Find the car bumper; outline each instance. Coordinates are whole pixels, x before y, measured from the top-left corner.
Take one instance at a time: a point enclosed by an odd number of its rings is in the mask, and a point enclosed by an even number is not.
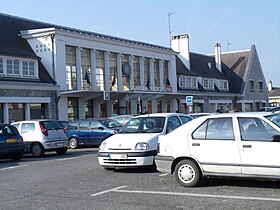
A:
[[[23,144],[16,144],[14,145],[1,145],[0,148],[0,156],[8,156],[16,154],[23,153],[25,145]]]
[[[157,155],[155,158],[155,162],[157,169],[159,172],[171,174],[171,169],[172,163],[174,159],[173,157],[169,156],[165,156]]]
[[[46,150],[50,150],[55,149],[68,147],[68,141],[66,138],[65,140],[53,141],[51,141],[41,142],[43,146]]]
[[[150,166],[154,164],[154,158],[157,153],[156,149],[155,151],[135,152],[125,152],[121,153],[111,152],[113,153],[107,152],[99,152],[98,155],[98,159],[99,163],[101,166],[114,167],[131,167],[146,166]]]

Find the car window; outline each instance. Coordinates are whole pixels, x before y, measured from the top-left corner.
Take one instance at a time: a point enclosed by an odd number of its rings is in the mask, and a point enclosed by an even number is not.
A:
[[[90,121],[82,121],[79,125],[79,130],[89,130],[90,128]]]
[[[68,127],[67,125],[67,130],[77,130],[79,123],[79,121],[76,121],[74,122],[69,123]]]
[[[181,120],[183,123],[184,124],[192,120],[192,118],[187,116],[179,116]]]
[[[177,116],[173,116],[173,117],[168,118],[167,124],[167,128],[166,133],[169,133],[180,126],[181,126],[181,123]]]
[[[272,141],[272,137],[276,135],[280,135],[280,132],[279,132],[266,122],[261,119],[257,118],[251,118],[247,117],[247,118],[239,117],[238,119],[241,136],[241,140],[246,141]]]
[[[198,139],[215,140],[234,140],[234,135],[232,122],[232,118],[213,118],[207,120],[194,131],[192,135],[194,139]]]
[[[32,132],[35,130],[35,124],[33,123],[22,123],[21,129],[21,133],[25,133]]]
[[[93,129],[97,129],[101,127],[105,128],[103,127],[106,127],[101,123],[97,121],[93,120],[95,121],[91,121],[90,128]]]
[[[264,116],[271,121],[279,127],[280,127],[280,114],[272,114],[274,115]]]

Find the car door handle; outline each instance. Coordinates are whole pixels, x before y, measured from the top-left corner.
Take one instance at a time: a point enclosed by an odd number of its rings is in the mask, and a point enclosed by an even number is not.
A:
[[[192,146],[200,146],[200,143],[192,143]]]
[[[253,146],[249,145],[243,145],[243,148],[251,148]]]

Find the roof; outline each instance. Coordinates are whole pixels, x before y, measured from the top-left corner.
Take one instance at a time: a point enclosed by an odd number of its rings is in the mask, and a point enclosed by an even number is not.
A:
[[[229,82],[229,88],[230,92],[239,93],[243,92],[244,85],[244,81],[246,81],[246,69],[251,51],[250,50],[246,50],[246,51],[233,52],[229,53],[225,53],[221,55],[222,65],[223,72]]]
[[[276,87],[272,88],[272,89],[269,93],[269,97],[280,97],[280,88],[277,88]]]
[[[22,31],[34,29],[50,28],[54,28],[59,29],[65,31],[76,33],[93,36],[96,37],[108,40],[108,39],[111,40],[115,41],[128,43],[130,44],[139,45],[152,48],[156,48],[167,51],[174,52],[170,47],[165,47],[148,43],[132,40],[117,37],[89,31],[77,29],[69,27],[48,23],[22,18],[5,14],[1,13],[0,14],[0,19],[2,24],[2,20],[7,20],[8,18],[11,22],[11,25],[15,27],[14,31],[16,31],[16,34]]]
[[[41,62],[39,57],[35,54],[30,46],[26,40],[18,36],[18,33],[22,30],[30,29],[36,27],[42,27],[43,25],[22,19],[8,15],[0,13],[0,55],[13,56],[23,58],[29,58],[38,60],[39,75],[39,80],[37,79],[17,78],[1,77],[1,81],[20,81],[18,82],[24,81],[48,83],[54,83],[54,81],[49,74],[44,66]],[[46,28],[50,26],[45,25]]]

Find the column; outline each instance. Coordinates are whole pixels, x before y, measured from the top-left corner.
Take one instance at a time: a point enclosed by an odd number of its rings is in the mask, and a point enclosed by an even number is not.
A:
[[[96,71],[96,51],[95,49],[91,49],[90,52],[90,56],[92,57],[90,57],[91,73],[91,80],[92,90],[96,91],[97,90]]]
[[[133,61],[134,57],[133,55],[129,55],[129,64],[131,68],[130,74],[129,77],[130,82],[129,83],[130,90],[134,90],[134,68]]]
[[[163,63],[164,61],[163,60],[159,60],[159,72],[160,86],[160,91],[164,91],[165,89],[165,85],[164,76],[162,75],[164,74],[163,70],[164,72],[163,67]]]
[[[152,113],[158,113],[158,101],[157,100],[153,100],[151,101],[152,109]]]
[[[107,116],[105,117],[111,117],[113,114],[113,104],[111,100],[107,101],[106,100],[106,104]]]
[[[27,103],[25,105],[24,103],[25,116],[25,120],[30,120],[30,105],[31,104]]]
[[[4,103],[3,106],[3,113],[4,117],[3,115],[4,121],[4,123],[8,123],[9,125],[10,121],[9,116],[9,112],[8,103]]]
[[[104,63],[105,67],[104,65],[105,71],[105,86],[104,90],[109,91],[110,91],[110,76],[109,61],[109,56],[110,52],[106,51],[104,54]]]
[[[85,100],[82,98],[78,98],[78,103],[79,115],[79,119],[84,119],[85,117]]]
[[[140,63],[140,84],[141,90],[144,90],[145,86],[144,81],[144,57],[140,57],[139,61]]]
[[[81,70],[81,49],[80,47],[76,47],[76,60],[77,76],[76,74],[77,78],[77,90],[82,90],[82,85]]]
[[[95,118],[99,118],[100,116],[100,101],[94,100],[93,101],[93,107],[94,111],[93,109],[93,114]]]
[[[155,87],[154,78],[154,59],[151,58],[149,61],[150,71],[150,90],[153,91],[154,91],[154,85]]]
[[[118,91],[123,91],[122,80],[122,65],[121,58],[122,56],[119,52],[117,55],[117,79],[118,85],[117,83],[118,89]]]

